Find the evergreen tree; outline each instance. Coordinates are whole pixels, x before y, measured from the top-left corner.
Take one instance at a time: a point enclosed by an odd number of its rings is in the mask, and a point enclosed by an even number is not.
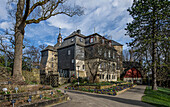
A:
[[[169,15],[168,17],[169,10],[170,10],[168,6],[169,4],[168,0],[134,0],[132,5],[128,10],[133,19],[133,21],[132,22],[127,24],[127,28],[126,29],[127,31],[126,35],[128,35],[132,38],[133,38],[132,42],[129,43],[129,46],[132,46],[136,48],[136,52],[140,53],[140,55],[143,55],[149,52],[149,53],[151,57],[146,59],[148,60],[146,61],[151,60],[152,78],[152,88],[153,90],[157,90],[156,74],[157,62],[157,56],[158,44],[162,44],[165,41],[169,41],[168,33]]]

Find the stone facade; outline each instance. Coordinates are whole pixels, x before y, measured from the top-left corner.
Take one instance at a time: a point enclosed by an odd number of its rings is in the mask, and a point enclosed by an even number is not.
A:
[[[122,55],[123,45],[120,44],[112,40],[109,40],[100,35],[96,33],[93,34],[88,36],[83,35],[80,30],[77,30],[64,39],[62,43],[62,38],[60,32],[58,38],[58,42],[54,47],[52,46],[47,46],[47,48],[41,51],[42,53],[41,66],[42,64],[41,70],[41,74],[45,74],[47,75],[52,72],[57,72],[59,73],[59,77],[64,78],[71,78],[74,74],[77,78],[80,77],[86,78],[85,77],[91,78],[91,75],[90,70],[95,73],[96,69],[97,68],[91,67],[89,66],[93,66],[96,62],[98,64],[97,67],[98,72],[97,73],[97,77],[96,79],[101,82],[102,81],[117,81],[118,78],[120,78],[120,73],[122,70]],[[103,50],[102,55],[98,54],[98,56],[95,56],[96,53],[101,51],[99,50]],[[99,49],[97,50],[93,47],[98,47],[103,47],[103,49]],[[108,68],[104,66],[108,66],[110,68]],[[90,65],[88,64],[91,63]]]

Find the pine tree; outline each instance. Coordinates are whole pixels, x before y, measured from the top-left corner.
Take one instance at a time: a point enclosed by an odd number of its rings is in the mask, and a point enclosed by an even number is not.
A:
[[[168,0],[134,0],[132,5],[128,10],[133,19],[133,21],[132,22],[127,24],[127,29],[126,27],[127,32],[126,35],[128,35],[132,38],[133,38],[132,42],[129,43],[129,45],[134,47],[136,48],[136,52],[140,53],[141,55],[147,53],[145,52],[149,52],[151,57],[146,60],[151,60],[152,78],[152,88],[153,90],[157,90],[156,73],[157,69],[156,71],[157,65],[156,67],[157,59],[157,45],[162,42],[165,41],[169,40],[169,38],[167,34],[164,32],[167,32],[168,28],[168,13],[169,9],[168,4],[169,4]]]

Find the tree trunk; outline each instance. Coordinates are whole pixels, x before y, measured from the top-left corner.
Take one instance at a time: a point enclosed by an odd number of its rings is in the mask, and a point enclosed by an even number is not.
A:
[[[155,10],[156,10],[155,6],[155,2],[153,0],[153,14],[152,29],[152,90],[157,90],[156,75],[156,39],[155,38],[156,34],[155,29],[156,31],[155,24],[156,24],[155,17]]]
[[[17,31],[14,36],[15,36],[15,51],[14,58],[13,73],[13,78],[18,81],[23,81],[24,79],[22,75],[22,52],[23,40],[24,36],[18,29],[18,33]]]
[[[156,58],[155,60],[156,56],[156,50],[155,46],[156,48],[156,43],[153,43],[153,47],[151,48],[153,48],[152,53],[153,51],[152,56],[152,90],[157,90],[156,76]]]
[[[24,79],[22,75],[22,51],[23,41],[24,35],[25,21],[23,17],[23,12],[24,8],[25,0],[19,0],[17,4],[16,20],[15,29],[15,36],[14,34],[15,40],[14,60],[13,71],[13,78],[17,81],[23,81]]]

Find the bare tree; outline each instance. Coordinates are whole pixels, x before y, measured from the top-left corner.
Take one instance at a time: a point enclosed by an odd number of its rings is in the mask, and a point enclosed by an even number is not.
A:
[[[107,43],[103,44],[97,43],[99,44],[96,44],[92,46],[85,48],[86,60],[86,62],[87,66],[92,78],[92,82],[94,83],[96,79],[96,78],[99,74],[100,71],[105,72],[108,74],[109,73],[111,72],[109,71],[116,71],[110,68],[112,68],[112,63],[117,61],[113,60],[112,54],[113,56],[114,49],[113,47],[108,45]]]
[[[15,27],[14,32],[15,32],[14,36],[15,40],[15,48],[14,61],[13,72],[13,76],[16,80],[21,81],[25,80],[24,79],[22,75],[22,54],[23,42],[25,30],[26,25],[34,23],[38,23],[41,21],[46,20],[53,16],[61,14],[64,14],[71,17],[75,15],[82,15],[83,13],[83,11],[81,7],[75,5],[74,7],[68,6],[66,3],[67,0],[9,0],[9,4],[13,5],[18,4],[15,6],[11,6],[13,7],[17,7],[13,9],[15,11],[9,11],[9,14],[15,18],[16,19],[15,23]],[[11,3],[14,2],[16,3]]]

